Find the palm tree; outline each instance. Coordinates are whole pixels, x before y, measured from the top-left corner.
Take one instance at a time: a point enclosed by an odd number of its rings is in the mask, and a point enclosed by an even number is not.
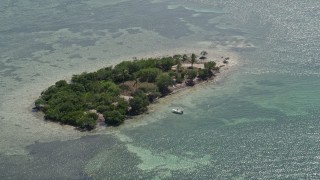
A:
[[[196,61],[196,55],[193,53],[192,52],[191,59],[191,66],[193,69],[193,65]]]

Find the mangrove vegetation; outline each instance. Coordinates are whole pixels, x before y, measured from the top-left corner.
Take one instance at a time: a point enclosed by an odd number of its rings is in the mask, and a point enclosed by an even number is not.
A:
[[[195,80],[206,80],[213,76],[219,69],[214,61],[198,62],[195,54],[188,55],[184,54],[164,57],[160,58],[153,58],[130,61],[124,61],[114,66],[105,67],[95,72],[85,72],[81,74],[73,76],[70,82],[63,80],[57,82],[41,93],[40,98],[35,101],[35,108],[44,112],[44,119],[74,126],[80,129],[86,130],[90,130],[95,128],[98,122],[103,122],[108,125],[115,126],[120,125],[127,117],[141,114],[147,111],[148,105],[156,100],[157,98],[165,96],[171,92],[177,84],[195,85]],[[203,64],[202,68],[194,67],[195,62]]]

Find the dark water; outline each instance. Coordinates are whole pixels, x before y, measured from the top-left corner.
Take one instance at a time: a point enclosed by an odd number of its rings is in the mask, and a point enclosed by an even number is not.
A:
[[[320,45],[320,3],[314,0],[270,1],[245,0],[177,1],[125,1],[117,3],[105,1],[94,0],[88,1],[6,1],[0,8],[0,54],[0,79],[1,108],[0,113],[1,131],[0,179],[320,179],[320,146],[320,112],[319,55]],[[31,89],[40,85],[43,89],[49,84],[74,72],[96,68],[94,64],[113,63],[112,57],[165,49],[184,47],[203,47],[203,43],[210,48],[221,46],[239,55],[239,67],[216,84],[190,90],[174,96],[155,106],[156,111],[131,122],[119,128],[100,130],[98,134],[85,135],[43,123],[37,118],[25,112],[30,102],[41,90]],[[185,110],[185,114],[181,116],[169,113],[171,107],[182,106]],[[17,114],[11,115],[12,108],[17,109]]]

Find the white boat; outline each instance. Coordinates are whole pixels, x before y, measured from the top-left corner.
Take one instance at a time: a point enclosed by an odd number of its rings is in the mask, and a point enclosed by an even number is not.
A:
[[[178,114],[183,114],[183,109],[181,108],[175,108],[171,110],[173,111],[171,112]]]

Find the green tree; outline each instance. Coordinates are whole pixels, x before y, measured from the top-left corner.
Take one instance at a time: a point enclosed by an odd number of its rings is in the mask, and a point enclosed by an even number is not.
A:
[[[84,93],[86,91],[84,86],[82,84],[78,83],[73,83],[69,85],[71,90],[76,93]]]
[[[179,72],[180,72],[182,67],[182,64],[180,59],[179,59],[175,62],[177,63],[176,66],[177,64],[176,71]]]
[[[101,104],[96,107],[97,112],[102,113],[107,112],[105,111],[113,110],[112,107],[111,107],[108,105]]]
[[[161,70],[157,68],[146,68],[141,70],[136,73],[136,78],[140,79],[139,80],[139,82],[155,82],[158,75],[161,74]]]
[[[174,55],[173,54],[173,58],[176,60],[182,60],[182,55],[178,54]]]
[[[90,73],[84,72],[79,75],[73,75],[72,80],[70,80],[74,83],[79,83],[85,85],[90,82],[95,81],[96,79],[95,73]]]
[[[135,71],[135,68],[133,67],[131,67],[132,62],[130,61],[123,61],[115,66],[113,70],[113,81],[116,83],[120,83],[124,82],[133,78],[133,75],[129,73]],[[129,68],[130,66],[130,70]]]
[[[61,88],[59,87],[64,87],[68,85],[66,81],[64,80],[60,80],[59,82],[58,80],[55,84],[56,87]]]
[[[113,81],[117,83],[121,83],[126,81],[130,79],[130,77],[128,69],[114,69],[113,74]]]
[[[84,116],[84,111],[73,111],[66,114],[66,115],[61,118],[61,121],[62,123],[76,126],[77,124],[77,120],[81,118],[82,118],[83,114]]]
[[[119,125],[124,122],[125,118],[125,116],[120,112],[116,110],[112,110],[114,111],[108,111],[104,113],[103,114],[103,115],[105,119],[105,121],[108,125],[115,126]]]
[[[187,71],[187,79],[193,80],[197,75],[197,71],[192,69],[191,69]]]
[[[184,64],[188,59],[188,57],[185,53],[182,57],[182,60]]]
[[[133,74],[138,71],[140,70],[140,68],[139,64],[135,61],[133,63],[132,61],[129,65],[128,63],[128,68],[129,74]]]
[[[182,83],[184,79],[181,73],[177,73],[176,76],[176,83]]]
[[[171,70],[172,67],[175,63],[175,59],[174,59],[171,57],[165,57],[161,58],[158,62],[158,65],[161,70],[162,68],[162,71],[167,71]]]
[[[121,114],[126,114],[128,110],[129,106],[129,103],[125,100],[122,98],[118,98],[116,108]]]
[[[98,115],[95,113],[84,113],[84,114],[81,118],[77,119],[76,123],[77,123],[76,125],[82,129],[86,129],[89,130],[94,129],[97,123]]]
[[[59,92],[59,89],[54,85],[52,86],[51,86],[46,90],[41,93],[41,98],[46,101],[49,101],[52,97],[52,96],[58,92]]]
[[[167,94],[169,91],[168,86],[173,85],[173,82],[171,78],[167,73],[162,73],[164,74],[159,75],[156,81],[156,85],[158,86],[159,90],[163,96],[164,95]]]
[[[104,68],[97,71],[95,74],[97,80],[108,80],[108,81],[112,80],[113,75],[113,71],[111,66]]]
[[[146,111],[147,109],[148,102],[147,104],[146,101],[142,98],[138,96],[135,97],[129,100],[129,102],[131,109],[131,114],[136,115],[140,114]]]
[[[212,61],[204,63],[204,67],[207,69],[211,70],[211,69],[215,68],[216,64],[214,61]]]
[[[149,100],[147,96],[143,91],[138,89],[134,94],[133,98],[129,100],[129,104],[131,108],[131,114],[135,115],[140,114],[146,111],[147,111],[147,107],[149,104]]]
[[[35,105],[36,107],[40,107],[41,105],[45,105],[46,103],[46,101],[41,98],[40,98],[35,101]]]
[[[193,86],[194,85],[194,81],[193,80],[197,75],[197,71],[193,69],[191,69],[187,71],[187,76],[186,85],[191,86]]]
[[[119,95],[121,90],[120,89],[114,82],[108,81],[104,81],[102,82],[103,88],[103,92],[105,92],[113,96],[117,96]]]
[[[161,94],[158,89],[158,88],[155,84],[151,83],[142,83],[139,85],[139,89],[141,90],[148,96],[149,102],[152,102],[157,98],[161,96]]]
[[[205,68],[206,69],[200,69],[199,72],[198,77],[203,80],[207,80],[210,76],[210,70]]]
[[[59,110],[54,108],[55,107],[50,107],[52,108],[48,108],[45,112],[45,116],[43,117],[47,120],[56,121],[62,120],[61,119],[63,115]]]
[[[192,52],[191,59],[191,66],[193,69],[193,65],[196,61],[196,55],[193,53]]]

